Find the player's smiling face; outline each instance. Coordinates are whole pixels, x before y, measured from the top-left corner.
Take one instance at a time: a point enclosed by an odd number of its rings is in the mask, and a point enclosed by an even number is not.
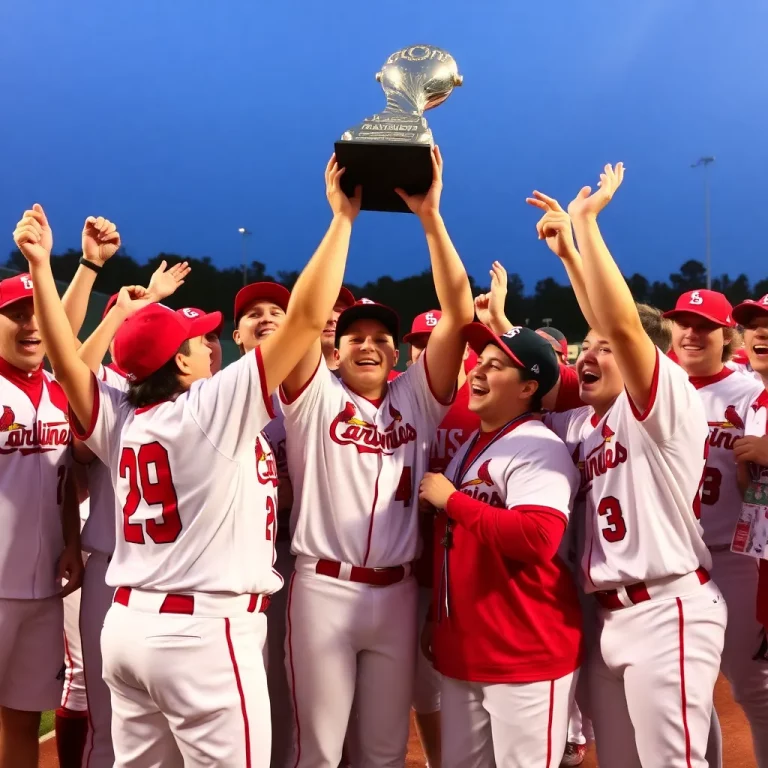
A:
[[[33,301],[30,297],[13,303],[0,310],[0,357],[21,370],[32,371],[39,367],[45,354],[39,329],[34,313]]]
[[[339,371],[342,379],[353,390],[366,396],[379,397],[386,383],[388,375],[397,363],[398,355],[393,338],[383,324],[374,319],[360,319],[349,326],[340,340],[338,349]]]
[[[272,302],[264,301],[256,301],[249,305],[241,316],[233,335],[234,342],[246,352],[251,350],[260,345],[262,341],[277,330],[285,319],[285,313],[283,309]]]
[[[494,344],[488,344],[479,356],[477,363],[468,375],[469,397],[468,409],[480,416],[485,429],[494,429],[528,410],[531,398],[535,393],[537,386],[536,382],[523,380],[518,369],[504,352]]]
[[[726,343],[724,328],[694,313],[683,313],[674,316],[672,324],[672,347],[680,364],[690,376],[709,376],[718,373],[722,367],[723,349]]]
[[[603,412],[609,408],[621,392],[623,388],[623,380],[620,372],[607,341],[599,338],[595,332],[590,330],[582,344],[582,349],[576,365],[580,388],[580,397],[586,403],[592,406],[598,413]]]
[[[755,314],[744,327],[744,346],[751,366],[765,381],[768,377],[768,314]]]

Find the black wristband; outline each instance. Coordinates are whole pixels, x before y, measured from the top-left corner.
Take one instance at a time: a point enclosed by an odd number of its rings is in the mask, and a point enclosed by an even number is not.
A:
[[[79,261],[79,264],[93,271],[98,274],[101,271],[102,267],[95,264],[87,260],[82,256]]]

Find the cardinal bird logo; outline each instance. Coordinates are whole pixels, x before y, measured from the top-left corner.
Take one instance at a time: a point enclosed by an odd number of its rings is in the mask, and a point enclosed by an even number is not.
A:
[[[489,467],[492,460],[488,459],[480,466],[477,472],[477,477],[462,484],[461,489],[475,486],[484,485],[493,486],[494,483],[490,475]]]
[[[366,422],[356,417],[357,410],[355,406],[352,402],[347,402],[343,410],[337,418],[337,420],[348,424],[364,427],[371,426]]]
[[[8,432],[14,430],[22,429],[22,425],[15,421],[15,415],[12,409],[8,406],[3,406],[3,412],[1,417],[0,415],[0,432]]]
[[[615,432],[608,426],[607,422],[603,425],[601,434],[604,443],[610,443],[615,434]]]
[[[743,420],[737,411],[734,405],[729,405],[725,410],[725,421],[708,422],[709,427],[716,427],[722,429],[731,429],[735,428],[743,431],[745,427]]]
[[[729,405],[725,411],[725,417],[728,422],[735,427],[742,430],[745,428],[744,422],[738,413],[733,405]]]
[[[391,424],[387,427],[385,431],[390,431],[395,428],[396,425],[403,420],[400,412],[392,406],[391,402],[388,407],[389,413],[392,419]]]

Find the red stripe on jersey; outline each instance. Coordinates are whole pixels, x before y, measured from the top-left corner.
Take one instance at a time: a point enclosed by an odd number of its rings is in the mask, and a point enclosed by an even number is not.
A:
[[[430,392],[437,402],[444,406],[448,406],[452,405],[456,397],[457,389],[456,383],[454,386],[448,400],[445,401],[438,397],[434,391],[429,373],[428,363],[428,346],[424,351],[423,355],[424,359],[424,366],[426,378],[429,389]]]
[[[251,768],[251,754],[249,725],[245,698],[231,636],[230,625],[230,619],[224,618],[226,639],[232,664],[241,704],[241,709],[244,723],[245,737],[245,742],[246,768]]]
[[[296,741],[297,749],[296,760],[294,768],[299,764],[301,756],[301,734],[296,692],[296,679],[293,660],[291,606],[295,577],[295,571],[291,576],[286,612],[287,618],[287,632],[288,648],[291,683],[291,692],[295,724],[296,728]]]
[[[279,396],[282,402],[286,404],[290,404],[294,402],[299,398],[316,376],[320,367],[322,360],[322,356],[320,356],[316,367],[312,374],[293,395],[289,397],[285,391],[282,385],[279,388]]]
[[[94,391],[91,418],[88,428],[84,429],[80,423],[70,405],[69,404],[68,410],[70,425],[73,433],[79,440],[84,441],[88,439],[92,434],[96,424],[98,417],[100,405],[100,394],[98,380],[95,374],[91,374],[91,379]]]
[[[67,670],[68,674],[65,674],[65,694],[61,707],[66,708],[71,693],[73,677],[73,663],[66,631],[64,629],[64,646],[65,656],[67,663]]]
[[[554,702],[555,682],[553,679],[550,684],[549,710],[548,717],[547,740],[547,756],[545,766],[549,768],[552,755],[552,730],[553,722]]]
[[[275,414],[270,394],[268,390],[265,370],[261,350],[258,346],[255,351],[255,357],[260,380],[261,392],[266,410],[271,419],[275,419]]]
[[[687,700],[685,684],[685,661],[684,638],[684,618],[682,602],[680,598],[676,598],[678,608],[679,622],[679,661],[680,673],[681,699],[682,719],[685,741],[686,764],[688,768],[692,768],[691,755],[690,735],[688,726],[687,713]]]
[[[378,489],[381,470],[381,466],[376,477],[371,513],[366,550],[363,565],[366,566],[370,552],[376,505],[378,497]]]
[[[659,380],[660,358],[658,349],[656,349],[656,356],[655,363],[651,385],[648,397],[648,401],[643,412],[641,413],[633,401],[629,392],[627,390],[627,398],[629,402],[632,413],[636,420],[641,422],[645,420],[651,412],[655,403],[658,387]]]

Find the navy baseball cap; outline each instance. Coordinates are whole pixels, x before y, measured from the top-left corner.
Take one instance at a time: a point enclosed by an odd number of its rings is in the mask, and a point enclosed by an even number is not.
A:
[[[336,328],[335,343],[338,348],[340,340],[350,325],[361,319],[373,319],[383,324],[393,338],[396,348],[399,343],[399,317],[393,309],[387,306],[368,299],[361,299],[341,313],[337,321]]]
[[[463,327],[463,335],[465,340],[476,354],[480,355],[488,344],[493,344],[500,348],[512,361],[515,366],[526,371],[528,377],[538,382],[540,395],[546,395],[558,381],[560,366],[553,348],[549,341],[534,331],[526,327],[514,327],[501,336],[494,333],[491,329],[479,322],[475,322]]]

